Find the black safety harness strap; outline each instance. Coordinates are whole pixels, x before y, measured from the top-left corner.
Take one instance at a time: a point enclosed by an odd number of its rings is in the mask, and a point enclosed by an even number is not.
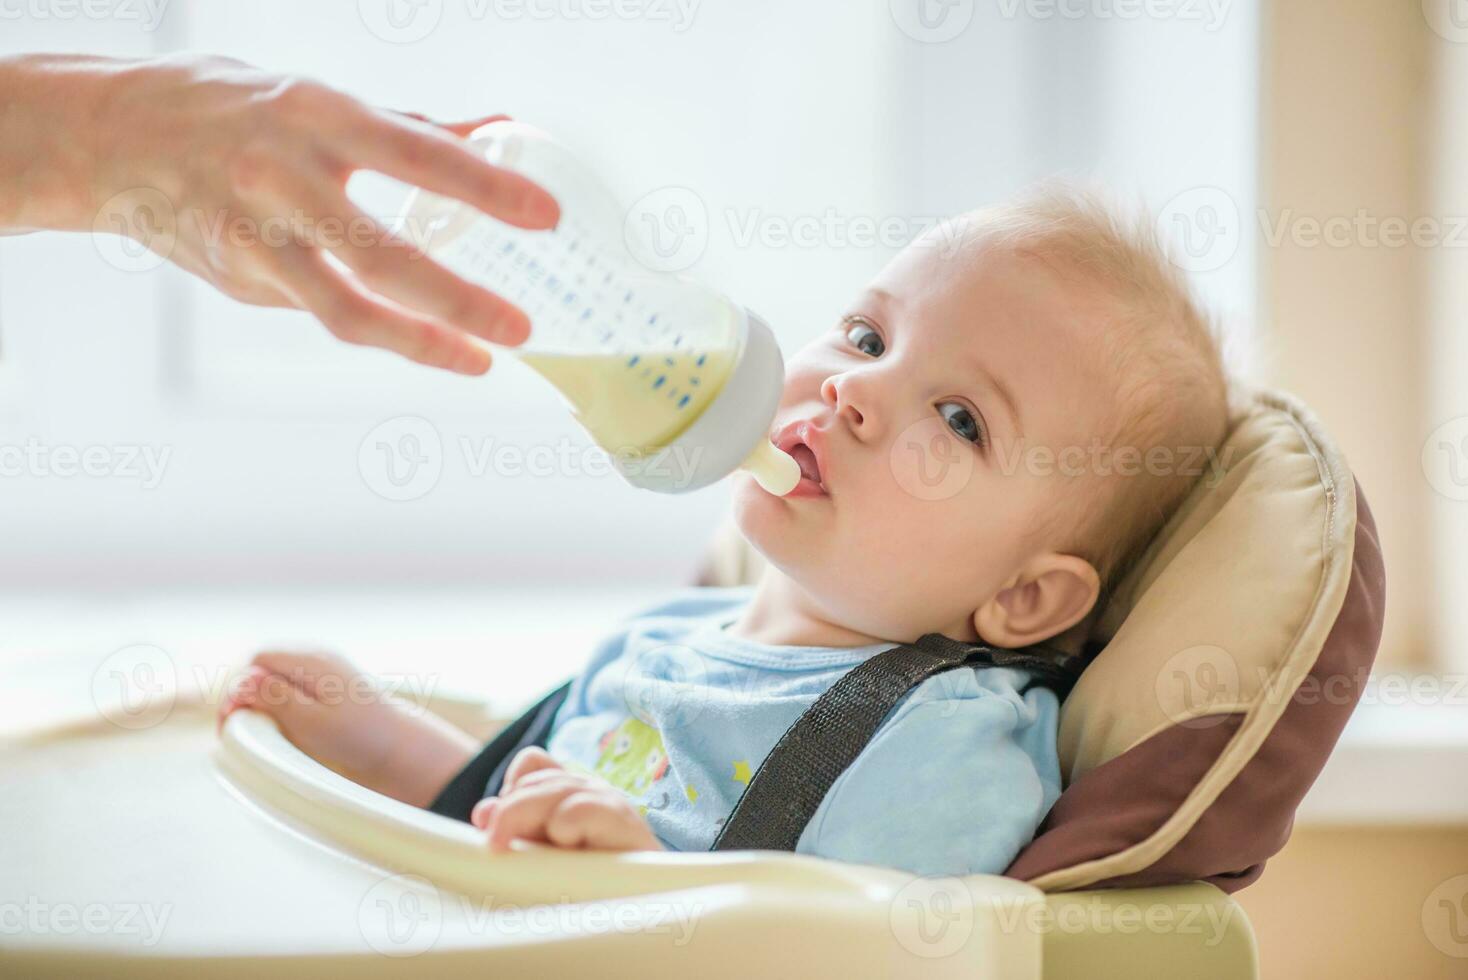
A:
[[[801,834],[835,781],[861,754],[893,707],[914,687],[942,671],[969,666],[1020,667],[1033,675],[1021,694],[1033,686],[1050,687],[1063,701],[1079,673],[1081,659],[1041,647],[1012,650],[962,644],[939,634],[926,634],[914,644],[895,647],[858,664],[821,695],[786,731],[760,765],[710,850],[757,849],[794,851]],[[428,809],[465,822],[481,798],[498,794],[510,761],[525,747],[547,745],[555,716],[572,686],[569,681],[544,698],[503,730],[450,781]]]
[[[499,793],[510,762],[522,749],[533,746],[545,748],[552,728],[555,714],[568,696],[572,683],[568,681],[552,692],[499,732],[441,791],[427,809],[435,813],[468,822],[474,806],[482,799]]]
[[[898,646],[872,657],[852,669],[826,691],[786,730],[749,782],[710,850],[760,849],[792,851],[832,785],[867,746],[888,714],[909,691],[936,673],[966,666],[1021,667],[1035,676],[1025,689],[1035,685],[1050,687],[1063,701],[1080,670],[1079,658],[1037,647],[1013,650],[967,645],[935,633],[922,636],[915,644]]]

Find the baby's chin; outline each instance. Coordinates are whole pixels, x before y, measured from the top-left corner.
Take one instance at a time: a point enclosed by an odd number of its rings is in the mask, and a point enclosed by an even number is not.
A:
[[[833,532],[793,519],[788,504],[755,488],[752,494],[735,493],[734,517],[743,536],[777,574],[773,583],[761,582],[762,587],[797,588],[803,595],[803,603],[815,602],[828,620],[854,632],[874,638],[885,638],[898,642],[919,636],[906,623],[902,601],[891,601],[901,590],[877,587],[869,574],[850,579],[851,566],[825,545]],[[863,594],[863,588],[870,586],[872,594]]]
[[[794,573],[801,560],[818,562],[822,559],[821,536],[812,525],[810,509],[802,506],[802,502],[782,499],[764,491],[750,475],[738,474],[732,495],[733,515],[741,534],[766,560],[789,573]]]

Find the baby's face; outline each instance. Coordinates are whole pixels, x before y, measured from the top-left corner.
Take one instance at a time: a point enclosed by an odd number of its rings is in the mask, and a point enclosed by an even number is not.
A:
[[[1083,483],[1055,475],[1055,468],[1026,464],[1026,450],[1090,445],[1113,407],[1097,344],[1085,327],[1102,314],[1099,300],[1040,261],[991,248],[953,252],[937,244],[909,246],[884,269],[838,322],[792,357],[771,437],[818,480],[804,479],[793,495],[775,498],[742,475],[735,490],[735,516],[744,534],[788,579],[808,608],[853,631],[884,640],[909,640],[932,630],[973,642],[975,610],[1006,589],[1031,558],[1055,550],[1045,528],[1068,525],[1060,511],[1084,505]]]

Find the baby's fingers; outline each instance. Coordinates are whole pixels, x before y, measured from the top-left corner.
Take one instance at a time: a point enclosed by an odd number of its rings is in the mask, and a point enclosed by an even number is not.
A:
[[[521,780],[536,771],[549,769],[560,770],[564,768],[545,749],[534,746],[523,749],[512,759],[502,783],[501,795],[508,795],[519,787]]]
[[[334,682],[343,682],[359,675],[360,671],[347,659],[337,654],[326,652],[303,652],[267,650],[257,653],[251,660],[251,665],[263,668],[268,672],[281,675],[313,696],[317,695],[318,685],[324,678],[336,678]]]
[[[270,674],[264,667],[253,666],[236,678],[220,704],[216,721],[216,732],[221,731],[226,719],[236,710],[253,707],[259,698],[259,685],[262,679]]]
[[[332,708],[318,701],[302,688],[290,682],[285,676],[259,668],[260,674],[254,675],[253,696],[248,707],[265,713],[272,717],[288,740],[299,746],[313,744],[322,735],[332,731],[333,714]]]
[[[491,822],[494,811],[499,801],[499,797],[487,797],[475,805],[471,813],[470,821],[473,826],[481,830],[486,830]]]
[[[551,843],[563,848],[588,848],[604,850],[628,850],[643,849],[653,846],[650,832],[639,816],[627,805],[608,797],[605,793],[592,790],[584,790],[572,794],[560,801],[546,822],[545,835]]]
[[[493,807],[487,828],[489,849],[493,852],[507,851],[512,840],[518,838],[548,842],[545,832],[546,823],[557,805],[566,797],[581,790],[583,785],[578,781],[567,780],[558,782],[549,782],[509,796],[500,797],[498,804]]]

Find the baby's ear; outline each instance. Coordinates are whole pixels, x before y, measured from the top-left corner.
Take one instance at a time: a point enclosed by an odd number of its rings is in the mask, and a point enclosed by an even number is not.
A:
[[[1099,575],[1089,562],[1076,556],[1051,553],[1031,559],[1014,579],[974,613],[973,621],[976,632],[986,644],[1004,648],[1018,648],[1042,642],[1064,632],[1084,619],[1096,603],[1100,589]]]

